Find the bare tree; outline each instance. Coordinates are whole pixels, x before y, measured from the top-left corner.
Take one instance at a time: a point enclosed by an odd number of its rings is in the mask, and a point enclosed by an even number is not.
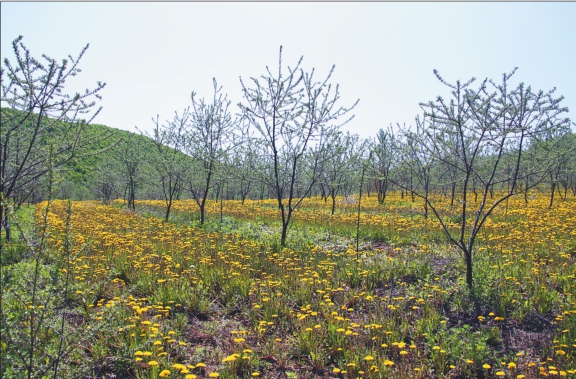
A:
[[[43,54],[44,63],[33,57],[22,41],[22,35],[13,41],[12,45],[16,60],[14,66],[6,57],[1,72],[1,103],[0,162],[0,218],[2,226],[0,230],[5,232],[6,240],[10,240],[7,206],[16,209],[36,192],[39,181],[49,170],[57,170],[77,156],[79,151],[84,151],[87,155],[97,153],[87,148],[92,144],[98,144],[99,140],[108,138],[110,133],[86,138],[84,133],[87,126],[99,112],[100,108],[94,110],[97,100],[102,99],[98,93],[104,88],[105,83],[98,82],[95,88],[71,95],[65,92],[66,81],[80,73],[79,63],[90,45],[86,45],[75,59],[70,56],[60,62]]]
[[[282,67],[282,46],[280,48],[278,74],[273,74],[267,66],[267,75],[263,75],[260,79],[252,78],[253,88],[248,88],[240,78],[246,104],[239,105],[248,121],[258,132],[262,142],[264,161],[272,164],[259,173],[258,179],[268,187],[277,200],[282,222],[281,244],[285,245],[288,228],[293,212],[308,194],[318,178],[321,152],[325,147],[326,136],[339,127],[329,124],[350,111],[356,104],[349,108],[335,107],[340,95],[338,85],[333,92],[329,81],[334,70],[334,65],[323,82],[314,82],[314,71],[305,74],[301,67],[302,56],[294,69],[289,68],[286,74]]]
[[[359,163],[366,148],[366,141],[361,140],[357,134],[344,133],[336,131],[327,136],[327,140],[324,151],[325,157],[321,165],[320,176],[320,182],[325,188],[326,197],[330,197],[332,202],[331,209],[331,214],[335,214],[336,197],[344,188],[352,173],[356,170]]]
[[[111,154],[103,159],[101,165],[96,167],[90,180],[94,194],[98,198],[106,203],[110,203],[113,199],[121,193],[120,188],[122,180],[118,162]]]
[[[410,174],[410,185],[409,189],[412,194],[416,194],[423,199],[423,216],[427,220],[429,210],[430,196],[433,191],[440,186],[446,171],[440,164],[439,154],[431,154],[428,146],[424,144],[421,136],[429,132],[428,120],[424,116],[421,120],[419,116],[416,119],[416,131],[413,132],[404,128],[401,129],[404,137],[404,148],[401,153],[404,164]],[[430,135],[431,140],[436,137]],[[413,180],[416,180],[415,186]]]
[[[504,75],[499,85],[486,78],[475,90],[471,88],[474,78],[465,83],[449,84],[434,70],[439,81],[451,89],[452,98],[449,102],[441,97],[421,105],[430,122],[425,124],[420,133],[412,135],[411,140],[428,156],[459,172],[455,177],[459,180],[457,199],[459,206],[459,227],[451,228],[448,223],[450,215],[441,214],[433,200],[426,197],[426,203],[439,221],[449,239],[462,252],[466,265],[466,280],[469,287],[473,289],[473,259],[476,237],[487,219],[498,206],[507,199],[541,183],[546,179],[550,168],[563,152],[554,148],[547,149],[546,153],[539,155],[536,164],[524,156],[532,144],[551,136],[568,133],[570,120],[560,117],[567,109],[560,106],[563,97],[553,98],[553,91],[535,91],[521,83],[514,90],[509,90],[508,82],[516,70]],[[482,190],[476,205],[468,197],[474,180]],[[519,185],[523,181],[528,184],[523,187]],[[419,196],[424,197],[425,193],[418,192]],[[450,176],[444,176],[449,181]]]
[[[397,149],[396,136],[391,126],[386,130],[380,129],[378,133],[372,150],[373,152],[373,157],[371,163],[368,167],[375,182],[378,199],[380,204],[384,203],[388,192],[393,182],[392,179],[392,175],[399,153]]]
[[[229,163],[229,168],[231,169],[230,176],[236,180],[236,190],[239,193],[242,204],[244,204],[245,200],[253,189],[256,183],[256,180],[253,173],[261,170],[261,165],[262,161],[258,155],[258,140],[250,137],[248,134],[243,134],[242,139],[243,143],[233,150],[230,156]]]
[[[213,79],[214,92],[211,104],[206,103],[204,99],[195,99],[196,94],[192,92],[191,97],[193,110],[191,114],[190,122],[186,130],[184,151],[193,158],[197,167],[189,171],[188,180],[188,187],[200,210],[200,221],[202,225],[205,220],[205,205],[210,189],[226,178],[217,178],[218,171],[223,165],[224,159],[228,153],[234,146],[234,133],[239,121],[233,117],[229,109],[230,103],[226,95],[222,95],[221,91],[222,87],[218,87],[216,79]]]
[[[186,159],[188,158],[183,152],[185,140],[186,126],[190,116],[189,107],[180,115],[176,112],[173,120],[161,125],[159,122],[159,116],[152,118],[155,125],[154,133],[152,137],[156,148],[151,160],[159,182],[166,205],[165,220],[169,220],[171,209],[174,201],[178,199],[181,192],[186,181]]]
[[[120,141],[113,154],[114,158],[117,163],[117,168],[121,178],[121,185],[128,208],[135,211],[135,201],[139,190],[141,190],[144,180],[145,169],[149,166],[150,159],[148,159],[147,148],[154,146],[151,142],[147,144],[147,140],[142,136],[138,136],[137,134],[129,133]]]

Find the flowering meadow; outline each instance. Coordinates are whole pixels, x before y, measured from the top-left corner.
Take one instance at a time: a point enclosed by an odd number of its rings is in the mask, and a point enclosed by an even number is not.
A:
[[[520,196],[502,204],[482,228],[474,255],[474,294],[465,283],[465,265],[459,252],[448,242],[436,219],[422,217],[422,204],[395,191],[380,205],[374,195],[361,200],[359,246],[356,250],[357,198],[339,197],[336,214],[330,215],[331,205],[320,198],[308,198],[296,212],[286,247],[279,244],[278,208],[272,200],[212,201],[207,204],[208,222],[200,228],[196,220],[197,205],[190,199],[175,202],[171,222],[161,221],[163,201],[136,201],[137,212],[126,211],[120,201],[112,203],[55,201],[34,206],[35,233],[44,244],[40,260],[21,259],[2,269],[2,308],[10,327],[2,335],[2,353],[11,363],[5,368],[7,377],[25,377],[16,342],[37,347],[36,366],[47,365],[51,352],[63,352],[58,376],[74,378],[371,378],[521,378],[576,377],[576,198],[568,197],[549,208],[547,196],[534,193],[527,203]],[[448,200],[438,198],[438,209],[449,217],[453,211]],[[460,223],[455,212],[451,228]]]

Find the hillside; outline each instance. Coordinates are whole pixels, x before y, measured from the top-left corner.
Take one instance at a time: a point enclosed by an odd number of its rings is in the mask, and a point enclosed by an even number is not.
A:
[[[121,143],[130,140],[132,145],[137,147],[136,156],[146,157],[148,163],[155,158],[151,154],[156,148],[154,141],[147,136],[98,124],[87,124],[82,135],[83,144],[77,151],[73,159],[58,168],[56,197],[78,200],[86,200],[100,198],[94,189],[98,173],[109,172],[117,170],[115,163],[124,153],[121,149],[127,147]],[[56,122],[51,126],[45,126],[53,120],[46,117],[44,122],[46,123],[37,137],[36,147],[31,154],[47,154],[48,145],[66,138],[65,135],[71,124],[64,122]],[[15,164],[18,146],[28,146],[28,142],[32,136],[32,127],[28,124],[24,124],[11,134],[10,139],[8,160]],[[3,107],[2,112],[2,138],[3,144],[10,125],[22,119],[23,112]]]

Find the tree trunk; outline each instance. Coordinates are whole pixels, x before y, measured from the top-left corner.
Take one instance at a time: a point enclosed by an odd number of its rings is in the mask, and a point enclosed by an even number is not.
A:
[[[5,212],[3,216],[3,221],[2,219],[3,226],[5,233],[5,240],[7,243],[11,242],[11,229],[10,225],[8,212]]]
[[[285,246],[287,234],[288,225],[287,223],[283,223],[282,225],[281,242],[281,246]]]
[[[170,201],[167,205],[165,216],[165,221],[168,221],[169,220],[170,212],[172,204]]]
[[[2,264],[3,248],[2,231],[4,228],[3,220],[4,216],[4,206],[0,201],[0,267],[2,267],[1,262]],[[6,242],[8,242],[7,239]]]
[[[473,287],[473,274],[472,257],[472,253],[468,251],[465,251],[466,269],[466,281],[469,288],[470,289],[474,288]]]
[[[200,224],[203,225],[205,220],[204,204],[202,202],[200,206],[199,205],[200,211]]]
[[[335,198],[335,194],[331,195],[332,200],[331,215],[334,215],[335,211],[335,205],[336,203]]]
[[[555,191],[556,183],[554,180],[551,184],[551,189],[550,198],[549,207],[552,208],[554,199],[554,195]]]

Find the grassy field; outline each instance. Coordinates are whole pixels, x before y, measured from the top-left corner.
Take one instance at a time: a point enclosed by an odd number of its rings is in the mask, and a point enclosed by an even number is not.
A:
[[[500,207],[481,231],[474,258],[475,293],[470,293],[464,279],[465,265],[459,252],[449,244],[436,220],[422,218],[422,204],[393,192],[382,206],[374,197],[363,199],[360,223],[360,249],[356,250],[357,199],[339,197],[336,214],[330,215],[330,203],[317,198],[307,199],[295,214],[286,248],[279,245],[278,210],[273,200],[212,202],[207,205],[208,223],[199,228],[195,203],[186,200],[175,203],[171,222],[161,222],[163,202],[137,201],[135,213],[124,210],[120,201],[107,206],[97,202],[58,202],[38,204],[35,209],[36,233],[33,240],[21,240],[5,247],[2,272],[3,297],[2,372],[5,377],[41,377],[58,365],[58,377],[115,378],[253,378],[511,378],[576,377],[576,199],[572,196],[548,209],[548,198],[534,194],[527,205],[519,196]],[[459,217],[447,200],[439,199],[441,213],[453,218],[455,228]]]

